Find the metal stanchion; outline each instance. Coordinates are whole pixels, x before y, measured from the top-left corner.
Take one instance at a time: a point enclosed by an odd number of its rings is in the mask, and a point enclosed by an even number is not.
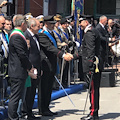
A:
[[[60,77],[60,82],[62,85],[62,79],[64,66],[64,63],[65,61],[63,57],[62,64]]]
[[[74,60],[74,83],[75,85],[75,80],[78,80],[78,61],[80,60]],[[76,46],[75,47],[75,52],[76,50],[78,54],[78,50]]]
[[[70,62],[69,60],[69,64],[68,73],[68,87],[70,87]]]
[[[75,80],[79,79],[78,78],[78,60],[75,60],[74,63],[74,83],[75,85]]]
[[[65,61],[63,57],[62,64],[60,77],[60,82],[62,85],[62,79],[64,66]],[[66,46],[63,47],[64,52],[65,54]]]

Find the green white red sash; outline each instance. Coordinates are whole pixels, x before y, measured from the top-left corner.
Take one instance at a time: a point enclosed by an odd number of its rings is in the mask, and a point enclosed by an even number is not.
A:
[[[18,34],[26,41],[26,39],[23,33],[20,29],[14,29],[11,34],[10,37],[10,39],[12,35],[13,37],[13,35]]]

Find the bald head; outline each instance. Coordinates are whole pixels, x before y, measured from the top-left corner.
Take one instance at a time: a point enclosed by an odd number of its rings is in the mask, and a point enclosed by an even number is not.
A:
[[[113,23],[114,24],[112,19],[109,19],[108,22],[108,26],[112,27]]]
[[[3,30],[4,29],[5,19],[3,16],[0,16],[0,30]]]

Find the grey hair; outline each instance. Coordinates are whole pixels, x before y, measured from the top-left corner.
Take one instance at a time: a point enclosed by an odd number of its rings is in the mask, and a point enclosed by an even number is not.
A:
[[[21,26],[23,22],[26,22],[26,17],[23,15],[19,15],[21,14],[15,16],[14,26],[17,27]]]
[[[29,18],[27,22],[28,28],[31,28],[31,25],[33,25],[33,27],[37,25],[36,20],[38,19],[34,18],[30,18],[30,20]]]
[[[103,20],[104,18],[108,18],[104,15],[102,15],[99,19],[99,21]]]
[[[15,26],[15,22],[16,16],[21,15],[23,14],[16,14],[18,15],[14,15],[12,19],[13,23],[14,27]]]

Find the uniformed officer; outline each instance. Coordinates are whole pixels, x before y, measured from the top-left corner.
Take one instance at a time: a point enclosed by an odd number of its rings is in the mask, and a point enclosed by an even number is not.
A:
[[[86,80],[86,81],[90,86],[91,87],[90,92],[90,104],[91,102],[90,110],[90,114],[89,112],[88,116],[82,117],[81,120],[98,120],[99,118],[98,114],[99,106],[99,95],[100,79],[100,71],[95,71],[96,66],[94,65],[94,61],[96,61],[98,57],[99,59],[99,54],[100,42],[99,35],[96,29],[92,27],[92,26],[86,16],[83,16],[85,17],[81,19],[80,24],[82,30],[84,30],[84,34],[82,44],[82,60],[84,76],[84,80]],[[91,77],[92,75],[92,79]]]

